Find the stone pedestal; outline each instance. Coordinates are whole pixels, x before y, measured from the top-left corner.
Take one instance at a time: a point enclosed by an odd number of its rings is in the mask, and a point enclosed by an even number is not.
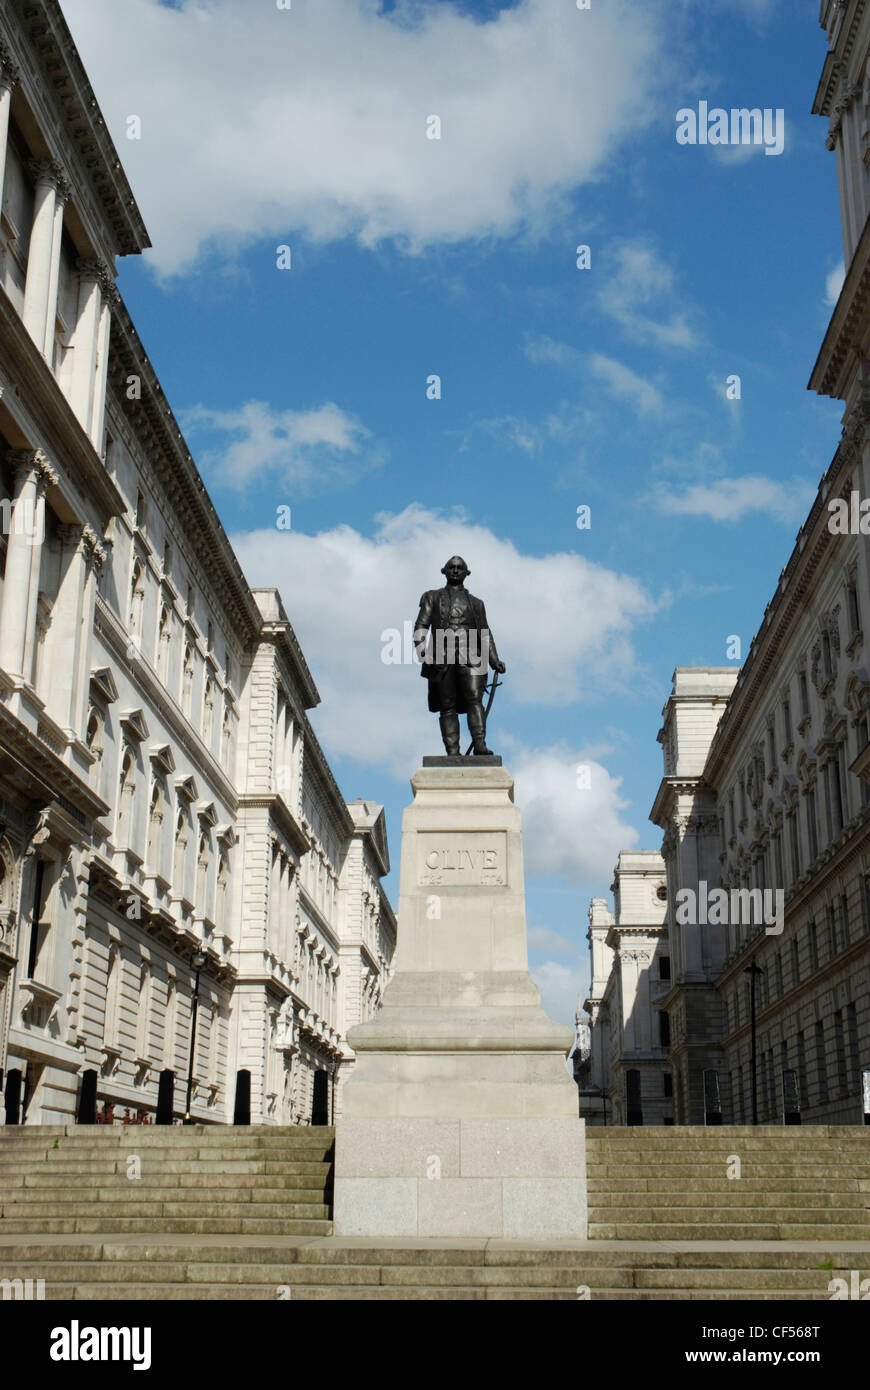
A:
[[[358,1060],[345,1087],[336,1144],[335,1233],[376,1236],[504,1236],[532,1238],[585,1237],[585,1145],[576,1087],[565,1066],[573,1030],[548,1019],[528,971],[520,811],[513,803],[513,780],[505,769],[467,759],[461,765],[425,767],[411,780],[416,798],[403,817],[396,965],[377,1017],[348,1033]]]

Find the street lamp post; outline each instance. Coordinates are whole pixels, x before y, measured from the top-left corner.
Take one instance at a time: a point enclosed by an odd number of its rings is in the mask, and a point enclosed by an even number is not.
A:
[[[195,979],[192,1000],[191,1035],[185,1111],[183,1124],[191,1124],[191,1107],[196,1033],[198,1012],[200,973],[206,962],[206,956],[201,950],[197,950],[190,961],[195,973]]]
[[[756,1008],[756,987],[757,977],[762,973],[762,968],[753,961],[744,971],[750,978],[751,1051],[751,1083],[752,1105],[752,1126],[758,1126],[757,1066],[757,1031]]]

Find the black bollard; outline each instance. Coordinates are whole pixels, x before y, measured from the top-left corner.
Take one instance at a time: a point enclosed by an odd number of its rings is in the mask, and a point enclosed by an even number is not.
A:
[[[251,1122],[251,1074],[249,1070],[244,1069],[237,1071],[235,1102],[233,1124],[237,1126],[249,1126]]]

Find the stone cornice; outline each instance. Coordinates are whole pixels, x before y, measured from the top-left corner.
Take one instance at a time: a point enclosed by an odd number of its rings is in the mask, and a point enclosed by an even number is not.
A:
[[[62,810],[71,805],[84,824],[108,815],[110,809],[107,803],[95,794],[69,767],[4,706],[0,704],[0,758],[8,754],[34,774],[38,784],[44,784],[51,788],[51,799],[59,800]]]
[[[868,330],[868,303],[870,299],[870,218],[868,218],[849,266],[845,280],[832,314],[807,387],[819,394],[841,400],[845,400],[849,385],[862,358],[867,356],[870,337]]]
[[[812,109],[813,114],[830,116],[834,108],[839,87],[848,70],[848,66],[854,52],[860,24],[866,8],[866,0],[851,0],[851,14],[845,15],[837,30],[834,48],[827,51]],[[846,9],[850,3],[846,0]]]
[[[39,68],[40,94],[51,104],[77,157],[77,163],[85,175],[98,209],[112,234],[117,254],[124,255],[139,253],[151,245],[143,220],[84,68],[57,0],[29,0],[19,7],[22,28]]]

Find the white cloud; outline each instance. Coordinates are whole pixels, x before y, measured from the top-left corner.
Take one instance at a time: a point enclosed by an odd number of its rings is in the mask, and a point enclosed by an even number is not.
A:
[[[530,878],[553,875],[579,880],[609,883],[620,850],[636,847],[640,835],[622,815],[629,805],[620,794],[621,779],[610,774],[605,766],[578,749],[555,745],[532,750],[515,745],[510,754],[510,767],[516,781],[516,803],[522,807],[525,873]],[[577,772],[580,767],[588,768],[588,777]]]
[[[556,1022],[574,1026],[579,996],[585,989],[586,974],[580,964],[570,966],[554,961],[547,961],[539,965],[531,967],[530,972],[535,983],[540,991],[545,1012]]]
[[[679,494],[661,487],[652,494],[652,501],[661,511],[675,515],[706,517],[718,522],[734,523],[753,513],[763,513],[784,524],[795,524],[803,518],[816,489],[803,480],[793,479],[784,482],[757,475],[747,475],[739,478],[720,478],[711,482],[694,484]]]
[[[689,321],[688,311],[672,308],[678,296],[674,274],[654,248],[645,242],[635,240],[621,244],[614,253],[615,268],[609,272],[599,295],[599,303],[602,309],[617,322],[631,340],[643,344],[650,343],[659,347],[691,348],[697,346],[698,336]]]
[[[825,304],[832,308],[837,302],[845,280],[845,267],[842,261],[827,274],[825,285]]]
[[[366,246],[391,237],[412,251],[440,242],[543,230],[564,206],[565,195],[618,161],[624,143],[656,119],[656,97],[668,58],[661,39],[666,31],[645,6],[617,0],[585,12],[548,0],[524,0],[485,22],[446,3],[422,4],[403,0],[387,15],[374,0],[295,0],[290,10],[279,10],[271,0],[183,0],[172,7],[152,0],[65,0],[64,9],[154,240],[153,262],[162,273],[177,272],[204,255],[227,254],[256,241],[302,234],[316,240],[355,237]],[[142,118],[142,139],[127,140],[125,122],[132,113]],[[443,121],[440,141],[426,138],[427,118],[435,113]]]
[[[578,950],[578,943],[548,928],[541,926],[529,926],[527,932],[527,939],[529,950],[548,952],[555,955],[575,955]]]
[[[661,413],[665,404],[662,394],[652,383],[612,357],[599,353],[584,353],[568,344],[555,340],[545,334],[528,334],[524,343],[524,356],[535,366],[552,365],[581,377],[591,374],[604,383],[611,395],[620,400],[626,400],[638,414]]]
[[[618,399],[626,400],[639,415],[662,413],[665,402],[660,391],[644,378],[613,358],[598,353],[590,355],[588,360],[592,372],[605,383],[611,394]]]
[[[279,587],[324,701],[315,722],[330,752],[405,775],[425,751],[439,751],[438,719],[426,710],[426,688],[418,665],[384,664],[382,632],[413,623],[422,589],[442,585],[441,567],[449,554],[462,553],[473,570],[468,587],[484,598],[499,652],[507,666],[499,729],[512,702],[567,707],[583,697],[626,688],[638,675],[631,630],[654,615],[658,604],[636,581],[573,553],[531,557],[460,514],[448,516],[413,505],[397,516],[381,516],[373,538],[344,525],[316,535],[265,529],[236,535],[232,541],[250,583]],[[542,763],[537,774],[529,764],[529,785],[536,789]],[[563,845],[563,829],[556,825],[556,843]],[[602,833],[590,824],[584,834]],[[575,847],[582,860],[583,844]]]
[[[275,411],[266,403],[253,400],[234,410],[218,411],[198,405],[183,413],[184,428],[194,437],[200,427],[233,437],[220,453],[208,448],[201,451],[200,460],[222,484],[241,489],[269,474],[292,486],[296,495],[304,495],[315,486],[346,482],[379,463],[377,451],[360,452],[370,434],[361,423],[332,402],[308,411]]]

